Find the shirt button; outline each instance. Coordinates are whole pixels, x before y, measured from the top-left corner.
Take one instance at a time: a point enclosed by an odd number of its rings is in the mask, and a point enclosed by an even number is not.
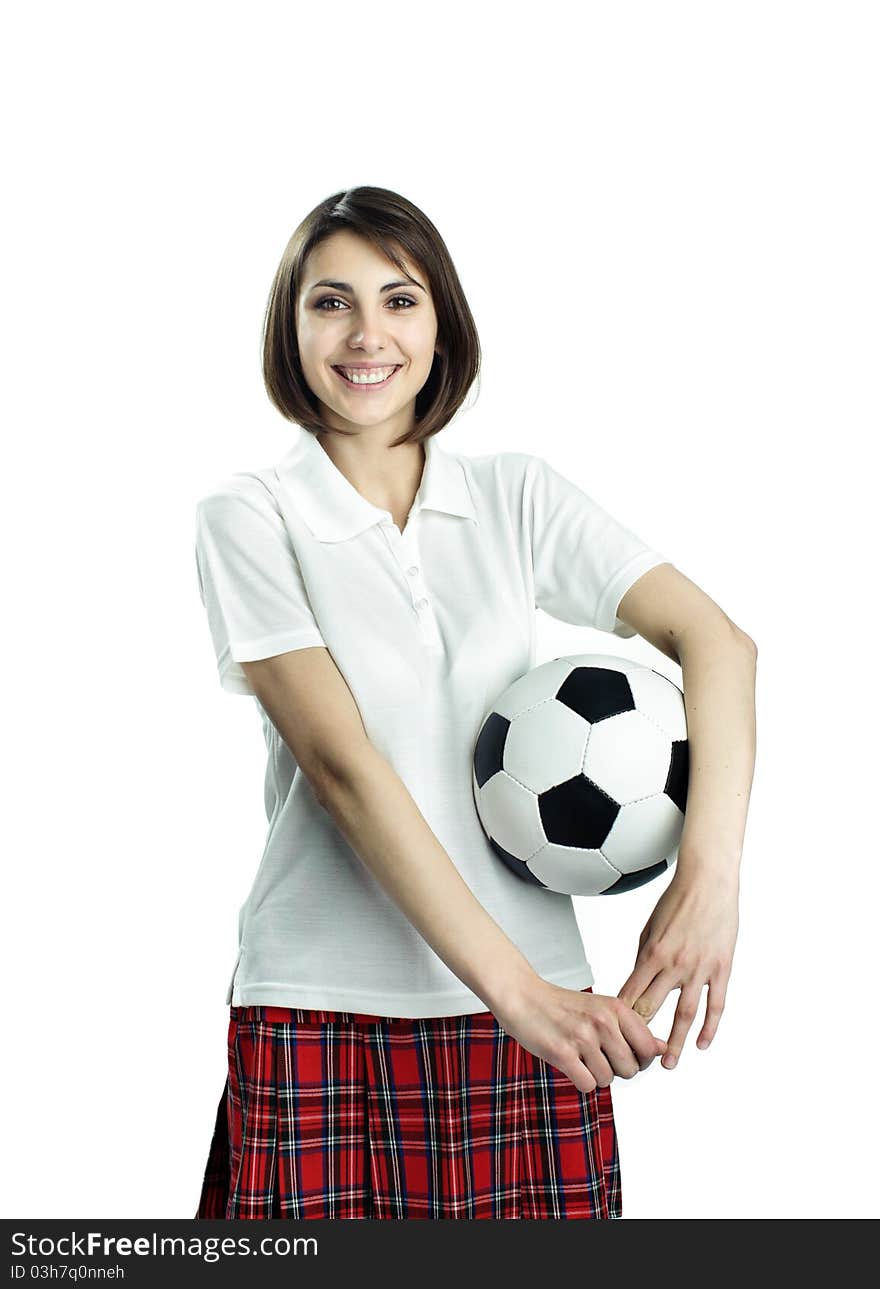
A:
[[[422,598],[416,602],[416,608],[421,610],[428,607],[428,599]]]
[[[419,571],[418,566],[411,566],[407,571],[407,575],[411,577],[415,577]]]

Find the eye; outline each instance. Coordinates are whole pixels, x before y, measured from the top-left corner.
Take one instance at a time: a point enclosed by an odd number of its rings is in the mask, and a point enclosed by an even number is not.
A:
[[[346,303],[341,297],[335,296],[323,297],[315,303],[315,309],[319,311],[331,312],[339,310],[335,308],[325,308],[325,306],[339,304],[346,305]],[[406,311],[410,307],[414,307],[417,302],[410,297],[403,295],[389,297],[389,303],[399,301],[403,301],[407,307],[403,310],[396,308],[392,311]]]

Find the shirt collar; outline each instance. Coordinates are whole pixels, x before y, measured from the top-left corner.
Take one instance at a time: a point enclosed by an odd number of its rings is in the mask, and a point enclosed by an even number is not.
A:
[[[314,434],[295,424],[296,443],[274,468],[280,485],[290,496],[297,512],[318,540],[325,542],[345,540],[386,519],[388,512],[370,502],[360,494],[333,462]],[[441,449],[433,435],[424,440],[425,462],[421,483],[413,504],[413,514],[424,509],[438,510],[478,522],[475,509],[461,461]]]

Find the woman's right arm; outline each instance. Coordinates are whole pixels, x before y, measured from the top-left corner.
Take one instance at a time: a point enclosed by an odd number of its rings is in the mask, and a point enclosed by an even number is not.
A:
[[[402,780],[368,737],[353,696],[327,648],[317,646],[240,664],[259,700],[311,784],[317,798],[368,869],[436,953],[499,1020],[503,1027],[535,1054],[559,1068],[584,1092],[608,1083],[616,1072],[630,1078],[666,1049],[637,1014],[618,999],[561,988],[543,980],[473,894],[433,832]]]

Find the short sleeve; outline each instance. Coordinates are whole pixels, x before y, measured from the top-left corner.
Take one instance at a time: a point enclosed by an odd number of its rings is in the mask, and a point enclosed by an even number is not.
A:
[[[254,696],[252,689],[239,663],[325,643],[311,607],[289,533],[269,491],[258,479],[245,479],[243,486],[225,486],[200,499],[196,507],[196,561],[200,596],[206,611],[222,687],[229,692]]]
[[[539,457],[532,456],[527,467],[526,512],[530,519],[536,606],[561,621],[589,626],[627,639],[637,632],[615,616],[625,592],[649,569],[669,560],[605,511],[596,501]]]

